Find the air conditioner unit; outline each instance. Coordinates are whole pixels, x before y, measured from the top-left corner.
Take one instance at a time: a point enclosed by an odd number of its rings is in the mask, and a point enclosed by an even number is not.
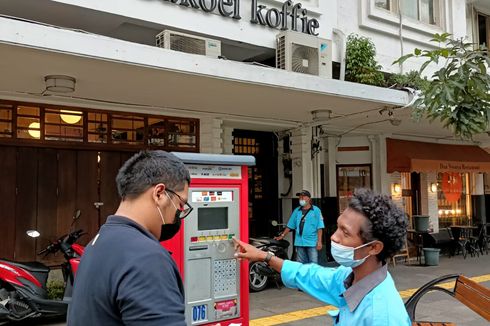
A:
[[[156,36],[156,46],[162,48],[194,54],[204,55],[210,57],[218,58],[221,54],[221,42],[217,40],[205,38],[169,30],[164,30]]]
[[[280,69],[307,74],[319,76],[327,78],[332,78],[332,41],[314,36],[308,34],[290,31],[286,31],[277,35],[276,40],[277,44],[276,53],[276,67]]]

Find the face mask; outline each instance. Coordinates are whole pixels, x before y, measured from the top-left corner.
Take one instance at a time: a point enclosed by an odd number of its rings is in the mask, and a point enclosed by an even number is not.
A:
[[[164,241],[168,240],[172,238],[179,232],[181,225],[181,219],[179,218],[180,214],[180,210],[178,210],[173,202],[169,196],[169,199],[176,210],[175,216],[174,219],[175,222],[171,224],[166,224],[163,215],[159,206],[157,206],[157,209],[159,213],[162,220],[161,232],[160,236],[159,241]],[[168,193],[167,196],[168,198]]]
[[[306,206],[307,202],[306,200],[300,200],[299,203],[299,205],[303,207]]]
[[[358,249],[368,245],[374,242],[374,241],[364,244],[355,248],[344,246],[337,243],[331,240],[331,253],[336,262],[343,266],[348,267],[356,267],[361,265],[371,255],[368,255],[362,259],[354,260],[354,252]]]

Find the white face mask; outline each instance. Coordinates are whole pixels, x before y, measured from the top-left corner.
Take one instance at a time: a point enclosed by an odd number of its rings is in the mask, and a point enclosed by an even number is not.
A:
[[[299,205],[303,207],[307,205],[307,201],[305,200],[299,200]]]
[[[355,250],[361,248],[370,244],[374,242],[375,240],[372,241],[357,247],[356,248],[344,246],[333,241],[331,241],[331,253],[336,262],[343,266],[347,267],[351,267],[353,268],[361,265],[370,255],[369,253],[365,258],[355,260],[354,257]]]

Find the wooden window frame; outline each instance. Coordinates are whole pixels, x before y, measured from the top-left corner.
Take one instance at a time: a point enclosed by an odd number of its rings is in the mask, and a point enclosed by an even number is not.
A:
[[[0,100],[0,104],[12,107],[11,110],[12,137],[0,137],[0,145],[6,145],[40,147],[63,148],[73,148],[74,145],[79,149],[112,150],[123,151],[134,151],[144,149],[160,149],[169,151],[200,152],[200,120],[193,118],[179,117],[151,114],[144,114],[132,112],[124,112],[74,107],[26,102],[14,101]],[[76,111],[82,111],[83,129],[82,141],[46,140],[44,132],[44,122],[46,109],[50,109]],[[159,119],[168,124],[168,121],[173,121],[175,120],[194,125],[194,133],[185,133],[195,137],[195,143],[193,147],[187,146],[168,146],[168,141],[166,141],[164,146],[158,145],[150,145],[148,139],[149,128],[148,123],[148,118]],[[112,143],[112,115],[143,118],[143,142],[138,144],[124,143]],[[24,106],[39,107],[40,113],[38,117],[40,124],[41,135],[40,139],[17,138],[17,106]],[[88,128],[89,123],[98,123],[94,120],[89,120],[89,113],[107,114],[107,121],[101,122],[107,126],[104,133],[107,138],[105,143],[88,142],[89,134],[94,135],[93,131],[89,133]],[[168,137],[168,128],[165,131],[165,137]]]

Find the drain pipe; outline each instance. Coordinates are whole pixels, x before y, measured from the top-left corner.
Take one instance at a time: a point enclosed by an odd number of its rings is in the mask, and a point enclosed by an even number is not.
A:
[[[339,29],[337,28],[333,28],[333,34],[337,36],[337,37],[340,41],[339,49],[340,63],[340,80],[345,80],[345,61],[346,57],[345,53],[346,49],[346,37],[344,33]]]

